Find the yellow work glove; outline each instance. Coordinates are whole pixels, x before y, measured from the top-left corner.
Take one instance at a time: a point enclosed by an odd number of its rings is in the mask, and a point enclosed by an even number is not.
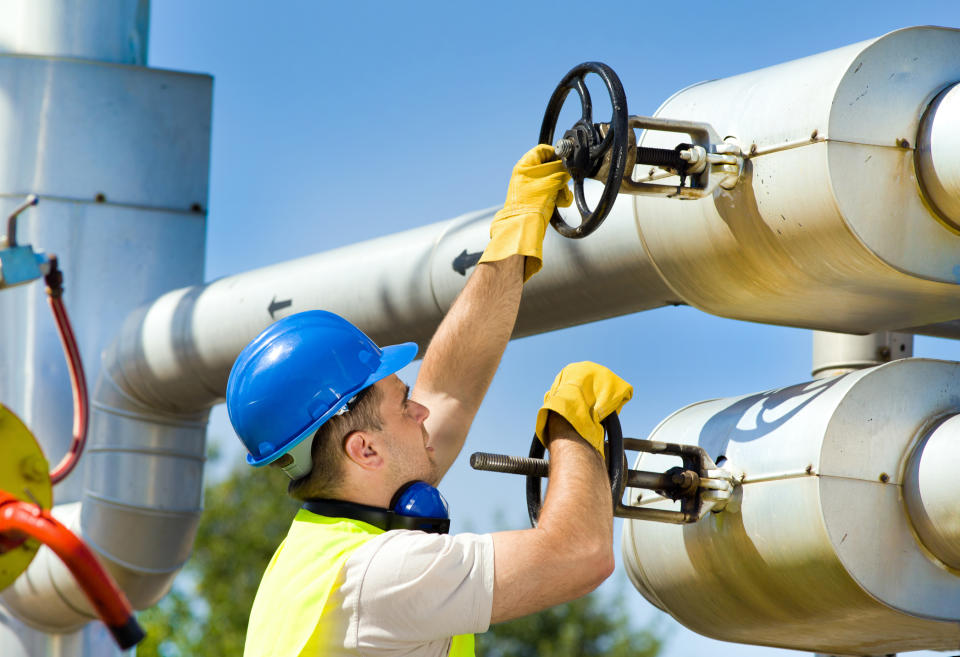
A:
[[[601,421],[613,412],[619,412],[634,393],[632,386],[607,368],[592,362],[571,363],[562,369],[545,395],[543,405],[537,414],[536,435],[543,442],[549,411],[553,411],[564,417],[582,437],[602,454],[604,433]]]
[[[573,199],[572,193],[567,186],[570,177],[558,159],[552,146],[541,144],[528,151],[518,162],[513,170],[504,207],[496,213],[490,229],[491,239],[481,258],[480,263],[502,260],[514,255],[526,255],[524,277],[524,282],[542,268],[542,244],[547,226],[556,205],[563,207],[569,206]]]

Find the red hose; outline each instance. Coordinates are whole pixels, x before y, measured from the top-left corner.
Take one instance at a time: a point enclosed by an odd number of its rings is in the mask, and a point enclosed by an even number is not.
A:
[[[110,630],[121,647],[125,649],[131,647],[140,641],[144,635],[126,598],[86,545],[47,511],[33,504],[22,501],[0,489],[0,533],[6,533],[11,539],[21,535],[28,535],[47,545],[64,563],[80,584],[97,613]]]
[[[86,441],[88,427],[89,407],[89,399],[87,385],[80,354],[62,298],[62,272],[58,269],[56,256],[50,255],[50,273],[46,275],[48,300],[53,314],[67,363],[71,384],[74,410],[73,439],[69,449],[60,462],[50,473],[51,482],[55,485],[68,476],[78,462]]]

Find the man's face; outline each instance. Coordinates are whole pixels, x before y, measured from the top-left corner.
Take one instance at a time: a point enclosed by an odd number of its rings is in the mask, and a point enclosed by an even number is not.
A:
[[[414,480],[422,480],[436,485],[439,475],[433,448],[430,444],[430,437],[423,423],[429,415],[429,410],[421,404],[409,399],[409,387],[394,374],[376,383],[381,394],[380,412],[382,423],[381,437],[389,474],[396,479],[397,487]]]

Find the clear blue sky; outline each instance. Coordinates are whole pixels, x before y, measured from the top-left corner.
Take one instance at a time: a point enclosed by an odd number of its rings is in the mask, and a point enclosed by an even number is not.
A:
[[[852,2],[748,2],[740,0],[690,3],[500,2],[376,2],[153,0],[149,65],[215,76],[206,272],[210,279],[414,227],[502,203],[511,166],[536,140],[546,101],[562,74],[580,61],[601,60],[613,66],[624,83],[631,113],[651,115],[670,94],[692,83],[744,72],[878,36],[902,26],[928,24],[960,27],[960,4],[956,0]],[[668,308],[512,342],[464,450],[526,452],[541,394],[562,365],[585,358],[609,365],[636,386],[635,397],[622,416],[627,435],[644,436],[667,414],[692,402],[779,387],[807,379],[810,366],[810,332],[718,319],[689,308]],[[522,478],[470,472],[463,455],[442,486],[452,505],[455,529],[494,529],[494,511],[501,510],[513,526],[521,527],[525,516]],[[672,632],[667,657],[695,650],[719,655],[772,654],[776,651],[713,642],[687,632],[645,603],[619,569],[612,580],[624,589],[637,620],[656,619]],[[918,338],[915,354],[960,360],[960,343]],[[236,443],[221,406],[214,411],[209,435],[229,446]],[[230,459],[239,464],[240,452],[228,452]]]

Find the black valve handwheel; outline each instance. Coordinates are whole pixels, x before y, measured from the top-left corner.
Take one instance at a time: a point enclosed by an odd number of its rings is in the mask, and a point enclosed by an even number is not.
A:
[[[552,145],[558,117],[569,91],[575,90],[581,99],[581,117],[563,137],[574,143],[570,153],[563,157],[563,162],[574,181],[574,198],[583,222],[577,227],[567,225],[555,208],[550,222],[560,234],[569,238],[582,238],[596,230],[609,213],[617,196],[626,166],[628,151],[628,115],[625,93],[618,77],[610,67],[600,62],[585,62],[571,69],[556,87],[548,103],[540,131],[539,143]],[[601,137],[600,130],[593,122],[591,98],[584,79],[590,73],[598,75],[604,83],[609,95],[613,111],[607,134]],[[598,174],[609,152],[609,167],[602,195],[595,209],[589,210],[584,195],[584,179]]]
[[[624,490],[624,474],[625,468],[622,429],[617,413],[611,413],[602,423],[606,433],[607,440],[605,446],[606,461],[612,496],[612,503],[615,507],[620,501]],[[526,481],[527,505],[531,525],[536,528],[542,504],[541,481],[542,477],[538,476],[528,475]],[[545,454],[545,447],[535,435],[533,438],[529,454],[530,458],[542,459]]]

